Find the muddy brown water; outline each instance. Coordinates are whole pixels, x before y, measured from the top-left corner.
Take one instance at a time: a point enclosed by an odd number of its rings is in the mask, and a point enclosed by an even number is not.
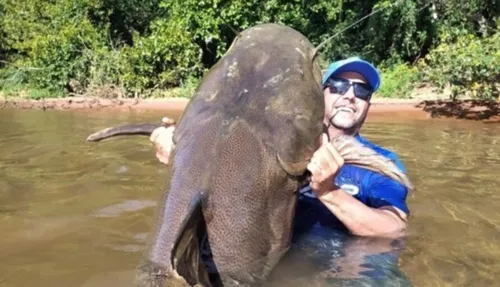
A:
[[[2,109],[0,116],[0,286],[133,286],[134,269],[141,255],[147,233],[153,226],[154,207],[166,183],[161,180],[166,172],[164,166],[155,160],[152,147],[145,137],[133,137],[114,139],[96,144],[84,142],[87,135],[101,128],[128,122],[157,121],[161,116],[158,112],[64,111],[50,111]],[[500,286],[500,175],[500,125],[461,121],[400,119],[390,124],[391,116],[380,117],[365,124],[363,135],[381,145],[398,152],[418,190],[408,199],[412,212],[408,240],[400,258],[400,268],[415,286]],[[175,118],[179,114],[165,113]]]

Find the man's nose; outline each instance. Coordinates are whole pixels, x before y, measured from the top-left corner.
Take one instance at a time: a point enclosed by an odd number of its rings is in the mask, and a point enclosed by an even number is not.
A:
[[[354,93],[353,86],[350,86],[349,88],[343,96],[345,98],[351,101],[354,101],[355,97]]]

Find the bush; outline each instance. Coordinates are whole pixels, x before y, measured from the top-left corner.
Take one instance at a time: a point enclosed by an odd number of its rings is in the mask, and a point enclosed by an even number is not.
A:
[[[26,84],[28,74],[24,69],[16,68],[9,67],[7,68],[0,69],[0,96],[7,97],[21,97],[33,99],[38,99],[52,97],[61,97],[65,95],[60,91],[54,91],[47,89],[37,88],[32,85]]]
[[[26,81],[26,74],[23,70],[17,69],[10,67],[6,68],[0,69],[0,89],[2,92],[3,96],[7,96],[6,97],[14,95],[22,91],[25,86],[24,82]]]
[[[455,43],[450,44],[444,43],[429,53],[419,65],[422,72],[423,80],[431,83],[442,89],[447,85],[451,86],[452,97],[457,98],[462,96],[475,98],[488,99],[497,98],[500,90],[500,48],[500,31],[490,37],[482,38],[472,35],[460,36]]]
[[[203,69],[201,62],[201,52],[199,46],[192,42],[192,36],[187,29],[185,21],[159,20],[152,25],[152,34],[146,37],[135,35],[134,41],[135,45],[126,47],[121,50],[121,71],[120,80],[126,90],[131,93],[150,94],[153,89],[165,89],[180,86],[182,82],[191,77],[197,77],[201,76]]]
[[[89,69],[94,59],[94,53],[102,50],[105,45],[105,34],[99,31],[98,27],[94,27],[87,16],[92,11],[98,8],[98,1],[58,0],[49,2],[27,1],[5,1],[4,5],[5,13],[2,22],[7,44],[21,56],[15,65],[23,67],[28,76],[29,84],[41,89],[57,92],[66,90],[69,80],[74,79],[84,85],[88,83],[89,77]]]
[[[417,68],[404,63],[399,63],[388,66],[390,67],[381,66],[380,70],[381,74],[381,84],[380,88],[377,93],[379,96],[387,98],[410,98],[413,90],[415,86],[419,81],[420,77],[419,72]]]
[[[440,86],[450,83],[457,89],[454,94],[460,94],[469,89],[479,96],[493,96],[499,91],[492,83],[498,80],[498,52],[494,48],[498,43],[498,35],[491,36],[495,30],[494,19],[500,14],[499,7],[493,0],[441,0],[431,3],[423,0],[395,1],[383,0],[369,1],[281,0],[235,0],[231,1],[209,0],[79,0],[25,1],[0,0],[0,69],[8,69],[0,73],[0,88],[6,93],[14,93],[20,89],[36,91],[28,94],[34,96],[91,93],[101,87],[116,87],[126,96],[191,95],[197,81],[225,52],[235,37],[234,29],[240,31],[256,24],[271,22],[287,25],[301,32],[315,44],[345,29],[358,20],[374,11],[381,11],[338,35],[326,44],[320,54],[320,61],[326,65],[333,60],[356,54],[383,67],[383,80],[380,95],[387,97],[408,97],[413,85],[422,78]],[[417,69],[407,64],[423,58]],[[488,64],[493,68],[488,74]],[[439,17],[431,17],[435,11]]]

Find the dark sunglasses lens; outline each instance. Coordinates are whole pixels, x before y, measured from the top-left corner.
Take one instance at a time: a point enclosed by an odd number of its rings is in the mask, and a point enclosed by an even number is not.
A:
[[[329,82],[329,86],[331,94],[332,93],[344,94],[349,88],[349,81],[347,81],[340,79],[332,79]]]
[[[354,85],[354,92],[355,96],[359,98],[364,100],[368,100],[370,97],[372,93],[371,89],[365,85],[357,83],[355,84]]]

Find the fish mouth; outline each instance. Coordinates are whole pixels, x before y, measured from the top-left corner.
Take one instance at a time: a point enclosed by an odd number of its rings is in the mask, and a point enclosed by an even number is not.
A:
[[[288,162],[283,159],[280,155],[281,154],[277,153],[277,159],[284,171],[293,176],[299,176],[305,174],[303,173],[307,171],[307,166],[309,163],[312,156],[311,157],[307,157],[303,160],[296,162]]]

